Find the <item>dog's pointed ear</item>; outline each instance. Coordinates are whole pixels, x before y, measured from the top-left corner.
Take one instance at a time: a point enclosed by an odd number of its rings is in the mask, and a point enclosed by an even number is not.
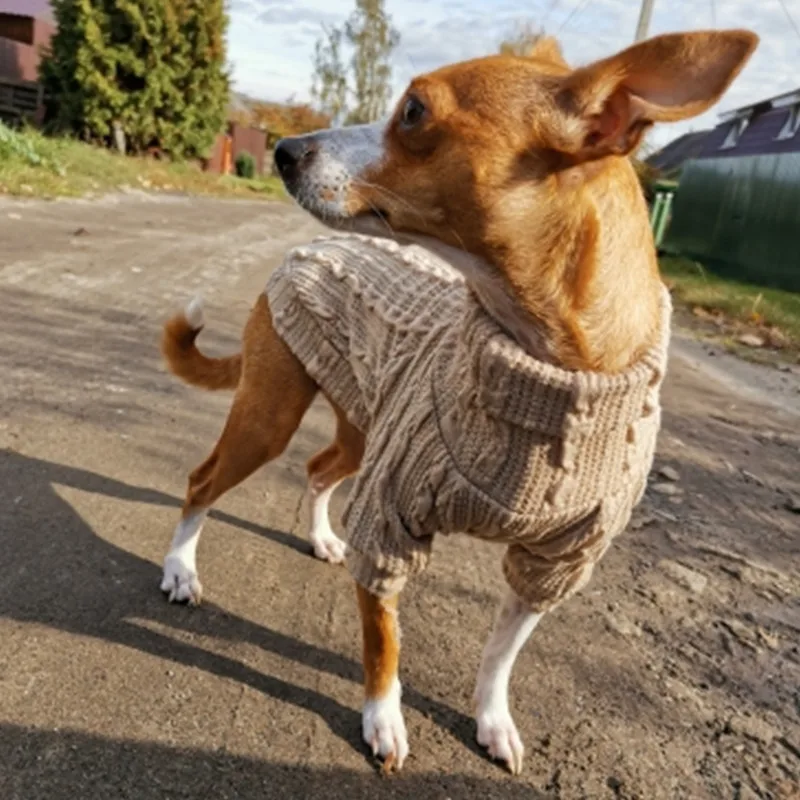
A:
[[[703,113],[717,102],[743,68],[760,40],[754,33],[744,30],[730,30],[661,35],[637,44],[616,55],[575,71],[561,81],[556,89],[558,105],[566,116],[563,139],[558,148],[582,161],[611,154],[628,154],[637,147],[647,129],[655,123],[683,120]]]
[[[569,67],[562,53],[561,48],[557,40],[551,36],[542,36],[533,43],[526,57],[536,60],[558,65],[558,66]]]

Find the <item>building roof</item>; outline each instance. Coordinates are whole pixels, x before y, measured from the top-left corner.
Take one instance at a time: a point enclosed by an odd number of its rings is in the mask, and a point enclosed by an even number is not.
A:
[[[646,159],[646,163],[668,177],[673,176],[687,160],[790,153],[800,153],[800,88],[720,114],[717,126],[713,129],[682,135]]]
[[[787,153],[800,153],[800,97],[797,105],[780,105],[776,107],[767,106],[765,111],[756,106],[749,115],[745,114],[731,118],[726,115],[715,129],[705,139],[699,158],[731,157]]]
[[[723,113],[719,115],[720,121],[726,121],[745,116],[755,111],[762,111],[794,105],[800,102],[800,86],[798,88],[788,92],[758,101],[749,105],[743,106]]]
[[[658,151],[654,153],[646,159],[646,163],[666,175],[671,175],[681,168],[685,162],[699,156],[704,147],[706,138],[713,132],[708,129],[700,131],[687,133],[674,140]]]
[[[4,13],[44,20],[50,22],[54,22],[54,17],[51,5],[49,0],[0,0],[0,13]]]

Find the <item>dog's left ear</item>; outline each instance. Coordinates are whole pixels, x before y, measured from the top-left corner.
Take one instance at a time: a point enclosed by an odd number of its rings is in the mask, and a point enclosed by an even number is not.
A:
[[[754,33],[744,30],[731,30],[662,35],[635,45],[616,55],[575,71],[561,81],[556,90],[557,103],[566,116],[562,140],[556,148],[572,155],[577,162],[613,154],[628,154],[638,146],[646,130],[655,123],[683,120],[703,113],[717,102],[750,58],[760,40]]]

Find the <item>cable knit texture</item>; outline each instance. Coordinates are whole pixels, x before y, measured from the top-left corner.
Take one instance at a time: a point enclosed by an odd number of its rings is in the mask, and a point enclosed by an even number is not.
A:
[[[343,515],[349,546],[348,567],[357,582],[378,596],[392,595],[427,564],[434,534],[462,533],[505,544],[504,574],[513,591],[534,610],[547,610],[584,586],[611,540],[625,528],[645,489],[660,424],[659,394],[666,366],[671,308],[668,291],[663,291],[659,344],[626,372],[614,375],[566,371],[532,358],[510,339],[476,301],[462,278],[448,263],[421,247],[350,234],[331,235],[292,251],[268,281],[267,293],[276,329],[324,392],[346,411],[351,422],[366,434],[366,452]]]

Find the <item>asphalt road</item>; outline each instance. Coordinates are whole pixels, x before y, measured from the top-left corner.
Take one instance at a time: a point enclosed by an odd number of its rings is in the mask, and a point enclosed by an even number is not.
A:
[[[223,424],[230,398],[185,387],[165,373],[156,348],[161,322],[198,290],[207,300],[205,347],[220,353],[235,351],[245,314],[286,248],[319,232],[309,219],[287,205],[127,195],[85,202],[0,202],[0,797],[4,800],[221,798],[414,798],[567,798],[787,798],[800,796],[800,518],[788,508],[800,495],[800,425],[788,402],[770,403],[677,352],[670,368],[657,470],[671,465],[679,479],[657,476],[629,531],[613,546],[588,590],[543,621],[517,664],[511,701],[528,751],[526,769],[517,780],[486,759],[475,744],[470,698],[480,652],[502,590],[498,553],[489,546],[457,538],[437,543],[434,565],[405,594],[402,602],[404,699],[412,754],[402,774],[383,779],[360,741],[360,636],[353,587],[344,570],[313,560],[305,535],[304,463],[332,434],[331,416],[321,403],[313,407],[286,456],[225,497],[206,528],[198,555],[206,602],[198,609],[167,605],[159,590],[160,566],[178,515],[188,471],[205,457]]]

